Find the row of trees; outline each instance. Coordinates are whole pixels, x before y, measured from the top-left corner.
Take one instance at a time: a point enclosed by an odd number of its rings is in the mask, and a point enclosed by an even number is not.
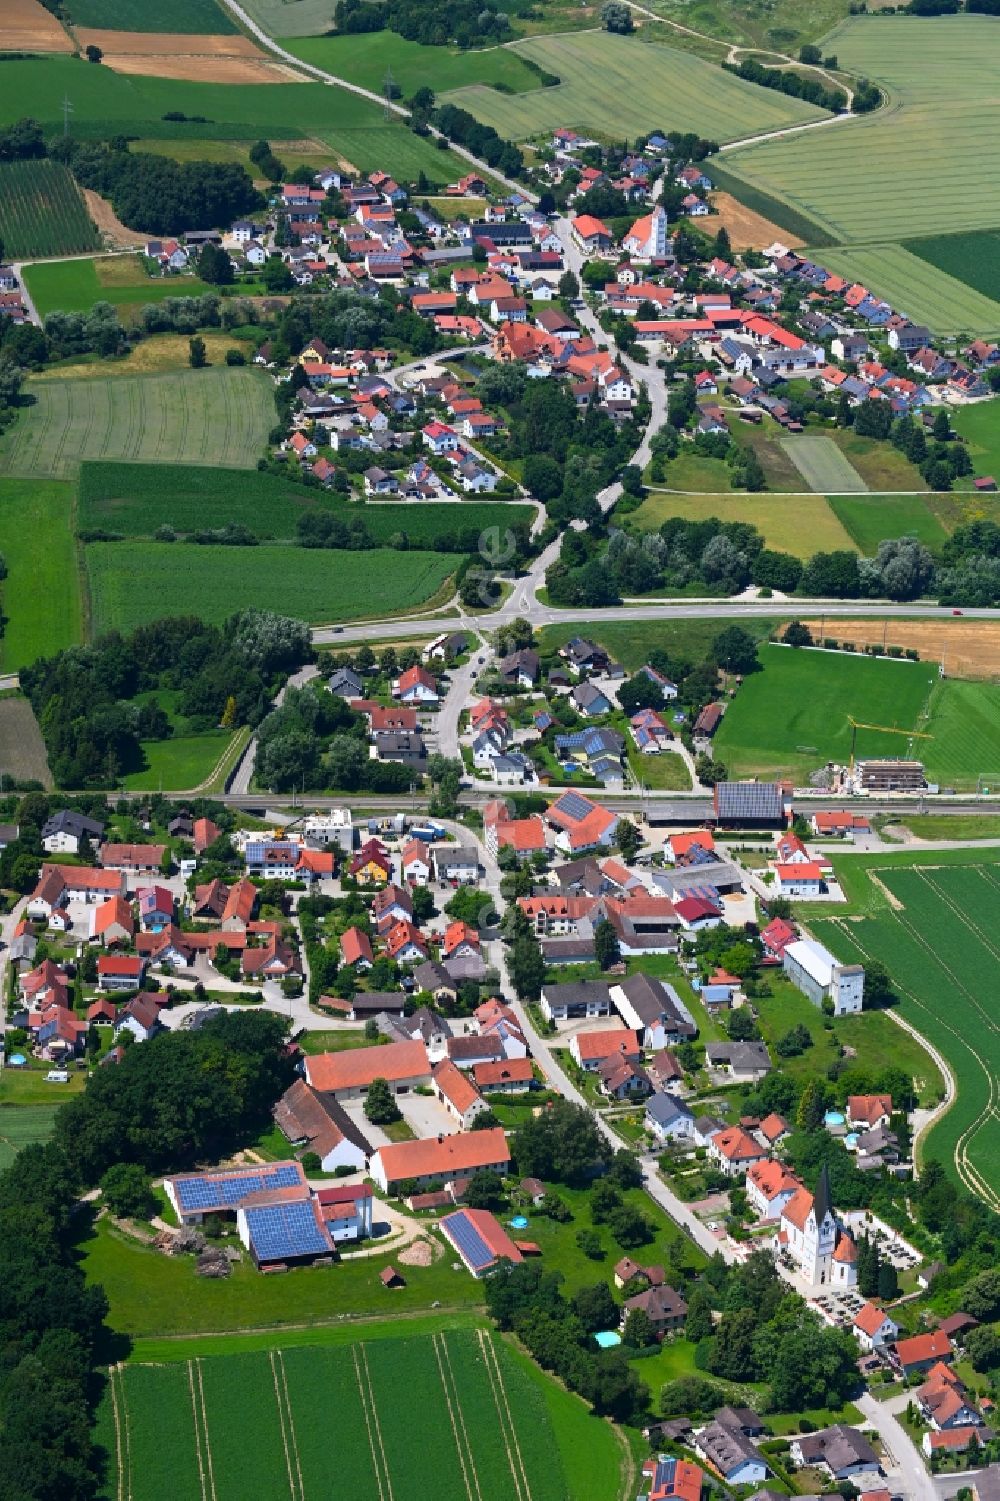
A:
[[[490,8],[475,0],[416,0],[339,0],[335,15],[337,30],[343,33],[373,32],[389,29],[411,41],[433,46],[443,46],[454,43],[463,48],[491,45],[509,39],[511,32],[509,16],[502,10]]]
[[[843,112],[847,106],[847,96],[841,89],[825,86],[818,77],[805,76],[791,69],[768,68],[753,59],[747,58],[738,65],[723,62],[721,66],[745,81],[798,98],[835,113]]]

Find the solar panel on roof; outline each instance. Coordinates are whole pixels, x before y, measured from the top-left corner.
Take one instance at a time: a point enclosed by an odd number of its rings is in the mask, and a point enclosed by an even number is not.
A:
[[[329,1242],[317,1222],[311,1201],[304,1200],[284,1204],[250,1209],[246,1211],[247,1226],[253,1248],[258,1260],[269,1261],[314,1254],[322,1254],[330,1249]]]
[[[567,792],[560,797],[555,805],[561,813],[574,820],[582,820],[591,812],[591,804],[581,794],[574,792]]]
[[[258,1172],[233,1175],[207,1175],[177,1180],[175,1186],[181,1210],[187,1212],[206,1210],[218,1205],[233,1207],[251,1194],[273,1189],[297,1186],[301,1180],[298,1165],[286,1163],[263,1168]]]
[[[443,1224],[457,1248],[470,1266],[476,1271],[493,1264],[495,1257],[479,1231],[463,1212],[459,1211],[455,1214],[447,1217]]]

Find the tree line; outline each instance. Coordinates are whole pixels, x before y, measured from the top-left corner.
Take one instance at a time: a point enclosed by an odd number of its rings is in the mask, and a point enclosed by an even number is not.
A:
[[[389,29],[411,41],[431,46],[444,46],[453,43],[463,48],[491,45],[510,39],[511,31],[509,16],[502,10],[493,10],[476,0],[339,0],[335,14],[337,31],[348,34],[374,32]]]
[[[725,70],[748,82],[798,98],[834,113],[842,113],[847,107],[847,95],[840,89],[827,87],[816,78],[806,77],[792,69],[769,68],[752,59],[747,58],[738,65],[725,62],[721,65]]]

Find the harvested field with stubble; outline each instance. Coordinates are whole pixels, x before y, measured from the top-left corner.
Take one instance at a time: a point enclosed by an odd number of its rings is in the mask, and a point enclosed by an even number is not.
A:
[[[992,680],[1000,676],[1000,622],[965,620],[891,620],[887,623],[873,620],[827,620],[824,624],[818,617],[805,621],[817,637],[823,632],[841,641],[849,641],[860,647],[868,645],[886,645],[918,650],[922,661],[945,662],[948,674],[964,678]],[[1000,735],[998,735],[997,761],[1000,766]]]
[[[82,47],[97,46],[103,54],[103,65],[118,73],[193,81],[237,84],[300,81],[301,75],[287,65],[275,62],[249,38],[240,34],[196,34],[161,32],[124,31],[78,27],[77,35]]]
[[[705,226],[706,230],[717,232],[722,226],[728,231],[733,250],[763,249],[777,241],[792,249],[800,247],[805,241],[740,202],[728,192],[716,192],[708,196],[713,209],[713,216]]]
[[[5,774],[20,781],[36,780],[47,788],[52,786],[52,777],[48,766],[46,749],[34,713],[28,700],[19,694],[4,694],[0,699],[0,766]]]
[[[41,52],[73,52],[75,48],[72,40],[53,14],[37,0],[0,0],[0,51]]]

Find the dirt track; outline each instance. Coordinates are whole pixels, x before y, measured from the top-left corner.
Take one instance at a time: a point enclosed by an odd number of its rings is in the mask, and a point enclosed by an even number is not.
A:
[[[89,215],[102,235],[116,248],[127,248],[143,242],[147,237],[141,232],[128,229],[116,216],[109,202],[92,189],[82,189]]]
[[[917,649],[922,660],[939,662],[944,658],[946,673],[950,676],[991,679],[1000,675],[1000,622],[956,619],[952,621],[889,620],[885,644]],[[884,624],[877,621],[837,619],[827,619],[824,634],[840,641],[849,640],[860,646],[868,644],[883,645]],[[817,638],[821,633],[821,621],[815,618],[806,622]]]
[[[73,41],[54,16],[36,0],[0,0],[0,51],[73,52],[75,48]]]

